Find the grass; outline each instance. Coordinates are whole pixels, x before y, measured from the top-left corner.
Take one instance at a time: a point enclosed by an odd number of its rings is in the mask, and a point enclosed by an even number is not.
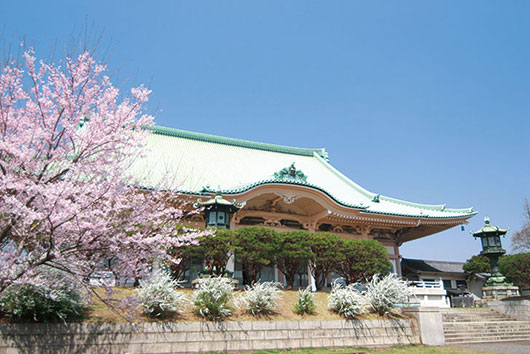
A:
[[[234,306],[233,315],[225,319],[228,321],[263,321],[272,320],[277,321],[300,320],[339,320],[344,318],[333,312],[328,309],[328,297],[329,293],[323,292],[315,292],[315,298],[316,310],[314,314],[310,315],[299,315],[294,312],[293,307],[299,297],[296,290],[283,290],[278,302],[278,306],[273,314],[267,315],[255,316],[246,312],[245,308],[238,309]],[[128,318],[126,312],[117,313],[97,299],[93,299],[94,303],[90,306],[89,315],[85,322],[126,322]],[[187,304],[183,309],[182,313],[161,319],[159,318],[153,319],[147,318],[138,314],[133,315],[132,320],[136,322],[161,321],[200,321],[204,319],[193,312],[194,308],[191,304]],[[113,298],[118,300],[134,294],[135,289],[129,288],[116,288]],[[378,319],[382,318],[376,314],[359,315],[359,319]],[[189,297],[193,294],[191,289],[179,289]],[[242,293],[236,290],[234,298],[236,298]],[[104,290],[97,291],[104,298]],[[402,316],[396,313],[391,315],[391,317]]]
[[[420,345],[414,345],[412,346],[398,346],[382,348],[367,348],[363,347],[351,348],[344,348],[328,349],[324,348],[312,349],[288,350],[282,350],[255,351],[251,354],[273,354],[278,353],[301,354],[377,354],[381,353],[400,354],[472,354],[487,353],[485,352],[468,350],[449,347],[432,347]]]

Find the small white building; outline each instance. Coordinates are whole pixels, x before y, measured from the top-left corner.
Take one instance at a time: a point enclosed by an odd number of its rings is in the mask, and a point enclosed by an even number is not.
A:
[[[482,287],[486,279],[486,275],[478,274],[476,280],[468,281],[465,273],[463,269],[465,262],[439,261],[403,258],[401,262],[401,267],[403,276],[414,284],[417,283],[414,291],[419,300],[423,300],[422,306],[427,306],[427,302],[434,304],[447,304],[440,307],[449,307],[451,297],[460,296],[463,294],[471,295],[476,299],[480,299],[482,295]],[[445,299],[440,299],[441,295]]]

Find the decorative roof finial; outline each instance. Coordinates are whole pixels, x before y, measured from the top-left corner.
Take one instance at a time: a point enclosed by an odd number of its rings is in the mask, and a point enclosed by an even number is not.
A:
[[[484,216],[484,221],[486,225],[489,225],[490,223],[490,219],[487,215],[485,218]]]
[[[293,162],[289,167],[283,168],[283,169],[279,171],[274,173],[274,178],[276,179],[285,181],[285,180],[289,181],[302,182],[307,182],[307,176],[300,170],[295,168],[295,163]]]

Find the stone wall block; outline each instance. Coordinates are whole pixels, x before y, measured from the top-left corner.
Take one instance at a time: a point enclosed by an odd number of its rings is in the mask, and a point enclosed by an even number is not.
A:
[[[345,321],[341,320],[332,320],[328,321],[321,321],[321,328],[326,329],[342,329],[344,326]]]
[[[184,340],[178,340],[179,342],[182,341],[213,341],[215,337],[214,333],[205,331],[198,331],[196,332],[178,332],[174,333],[175,335],[182,336]],[[224,340],[224,335],[223,338]]]
[[[142,344],[142,352],[147,353],[171,353],[172,351],[172,347],[171,343],[146,343]]]
[[[227,331],[248,331],[252,330],[252,322],[248,321],[244,321],[246,322],[227,322],[225,326]]]
[[[300,328],[299,321],[279,321],[277,322],[276,323],[276,329],[279,330],[296,330]]]
[[[286,343],[286,349],[298,349],[302,347],[302,344],[303,340],[301,339],[289,339],[284,341],[285,345]]]
[[[120,348],[124,350],[118,350],[115,352],[126,352],[130,354],[133,354],[142,353],[142,344],[138,343],[134,343],[136,344],[129,344],[125,346],[122,348]]]
[[[445,337],[443,329],[442,318],[439,308],[423,307],[418,308],[403,308],[402,313],[415,318],[417,324],[421,342],[426,345],[445,345]]]
[[[277,345],[276,340],[255,340],[253,341],[252,342],[252,349],[255,350],[273,349],[277,349],[276,346]]]
[[[321,328],[321,322],[319,321],[300,321],[299,323],[300,329],[317,329]]]
[[[285,330],[272,330],[268,331],[264,331],[264,338],[267,339],[288,339],[289,337],[289,331]]]
[[[252,329],[255,330],[275,330],[276,328],[276,322],[274,321],[254,321],[256,322],[252,322]]]
[[[288,338],[291,339],[300,339],[304,338],[304,331],[297,329],[293,330],[288,330]]]

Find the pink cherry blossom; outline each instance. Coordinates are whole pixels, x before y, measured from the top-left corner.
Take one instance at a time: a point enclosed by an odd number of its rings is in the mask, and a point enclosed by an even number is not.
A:
[[[64,63],[50,63],[37,60],[31,50],[23,54],[23,66],[6,65],[0,74],[0,294],[9,284],[25,282],[34,283],[39,281],[39,267],[46,265],[64,270],[82,280],[87,278],[106,259],[119,259],[119,276],[137,278],[153,260],[179,261],[169,259],[164,249],[192,242],[199,235],[195,230],[189,230],[176,236],[175,228],[185,214],[178,193],[162,185],[156,190],[141,190],[138,182],[129,177],[128,168],[133,160],[145,154],[145,141],[148,131],[142,128],[153,124],[153,117],[142,112],[142,105],[147,102],[150,91],[142,86],[132,90],[126,99],[105,75],[105,66],[98,64],[89,53],[84,53],[75,58],[67,58]]]

